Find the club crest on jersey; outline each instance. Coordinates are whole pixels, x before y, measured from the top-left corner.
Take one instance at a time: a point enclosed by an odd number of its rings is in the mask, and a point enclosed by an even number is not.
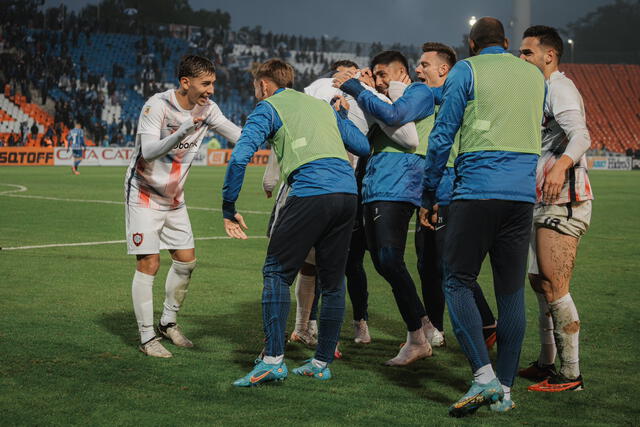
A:
[[[143,114],[146,115],[150,112],[151,106],[146,106],[143,110]]]
[[[133,243],[137,246],[139,246],[142,244],[143,240],[143,233],[135,233],[132,235],[132,239]]]

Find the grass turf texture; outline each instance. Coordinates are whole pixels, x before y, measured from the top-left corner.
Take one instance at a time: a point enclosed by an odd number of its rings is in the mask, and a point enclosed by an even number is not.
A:
[[[454,420],[447,417],[447,407],[467,390],[471,374],[446,317],[447,349],[435,349],[433,357],[402,368],[384,367],[381,363],[395,355],[406,334],[388,285],[375,272],[367,255],[365,266],[369,277],[371,345],[361,346],[353,344],[349,301],[342,334],[343,359],[332,364],[334,379],[327,383],[290,375],[282,386],[265,386],[255,389],[235,389],[231,381],[247,373],[262,346],[261,315],[261,272],[267,241],[197,240],[198,263],[179,322],[197,347],[185,350],[166,344],[175,357],[166,361],[146,357],[136,349],[137,331],[129,291],[135,263],[123,244],[0,251],[1,344],[0,387],[1,424],[161,424],[246,425],[250,424],[365,425],[410,425],[451,423],[522,424],[565,423],[585,425],[635,424],[640,417],[636,396],[640,392],[636,372],[639,351],[638,264],[640,233],[637,223],[640,194],[637,189],[638,172],[591,172],[596,198],[591,228],[581,243],[571,291],[581,316],[581,365],[587,390],[578,393],[546,394],[526,392],[529,381],[518,379],[512,396],[518,407],[509,414],[495,415],[483,408],[471,419]],[[0,195],[0,245],[5,248],[28,245],[124,240],[124,206],[116,204],[86,203]],[[0,168],[0,183],[23,185],[29,190],[14,195],[122,202],[124,168],[81,168],[81,176],[72,176],[67,168],[6,168]],[[193,168],[186,189],[187,205],[217,210],[189,210],[195,237],[223,236],[220,191],[225,168]],[[265,213],[244,214],[251,236],[263,236],[272,204],[259,190],[263,168],[250,167],[238,205],[240,212],[251,210]],[[538,350],[537,305],[531,290],[527,289],[527,330],[520,366],[536,359]],[[162,306],[164,282],[169,263],[167,253],[162,254],[163,263],[155,283],[154,302],[157,322]],[[289,344],[285,360],[291,370],[312,354],[312,350]],[[479,280],[491,305],[495,308],[489,267],[486,263]],[[412,276],[417,278],[411,233],[406,257]],[[296,304],[292,304],[288,331],[292,330]],[[0,184],[0,192],[13,190]]]

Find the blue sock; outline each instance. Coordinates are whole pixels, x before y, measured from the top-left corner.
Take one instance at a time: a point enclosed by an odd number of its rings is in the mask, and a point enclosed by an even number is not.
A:
[[[81,161],[79,160],[77,161],[75,161],[74,164],[74,168],[77,170]]]
[[[262,298],[262,304],[263,326],[266,339],[265,355],[270,356],[278,356],[284,354],[285,339],[285,329],[290,306],[290,297],[289,284],[281,273],[279,264],[275,260],[267,258],[263,269],[264,283]]]
[[[483,366],[491,363],[489,357],[486,347],[482,331],[482,320],[474,298],[473,290],[458,280],[449,272],[445,270],[445,275],[444,292],[454,332],[463,352],[467,357],[471,364],[474,372]]]
[[[318,342],[316,350],[315,359],[324,362],[330,363],[334,357],[334,353],[339,337],[345,309],[345,282],[344,278],[335,290],[321,290],[322,299],[320,310],[320,316]]]
[[[499,317],[497,328],[497,334],[498,350],[496,368],[496,373],[501,384],[508,387],[512,386],[518,369],[520,354],[526,326],[526,322],[524,300],[524,287],[510,295],[496,295]]]

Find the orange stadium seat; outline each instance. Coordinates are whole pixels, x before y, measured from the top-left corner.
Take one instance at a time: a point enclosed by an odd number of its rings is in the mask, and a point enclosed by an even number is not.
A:
[[[609,151],[622,152],[628,149],[640,149],[640,82],[640,65],[580,64],[562,64],[561,69],[568,77],[572,79],[583,96],[587,118],[587,125],[591,135],[593,147],[599,147],[602,143]]]

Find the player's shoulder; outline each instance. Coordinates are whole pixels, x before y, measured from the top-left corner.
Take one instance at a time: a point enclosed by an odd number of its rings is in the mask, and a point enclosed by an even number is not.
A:
[[[552,105],[555,104],[561,105],[566,108],[569,104],[576,108],[580,105],[581,96],[577,88],[572,80],[560,72],[554,72],[550,77],[547,83],[548,87],[549,98]]]

